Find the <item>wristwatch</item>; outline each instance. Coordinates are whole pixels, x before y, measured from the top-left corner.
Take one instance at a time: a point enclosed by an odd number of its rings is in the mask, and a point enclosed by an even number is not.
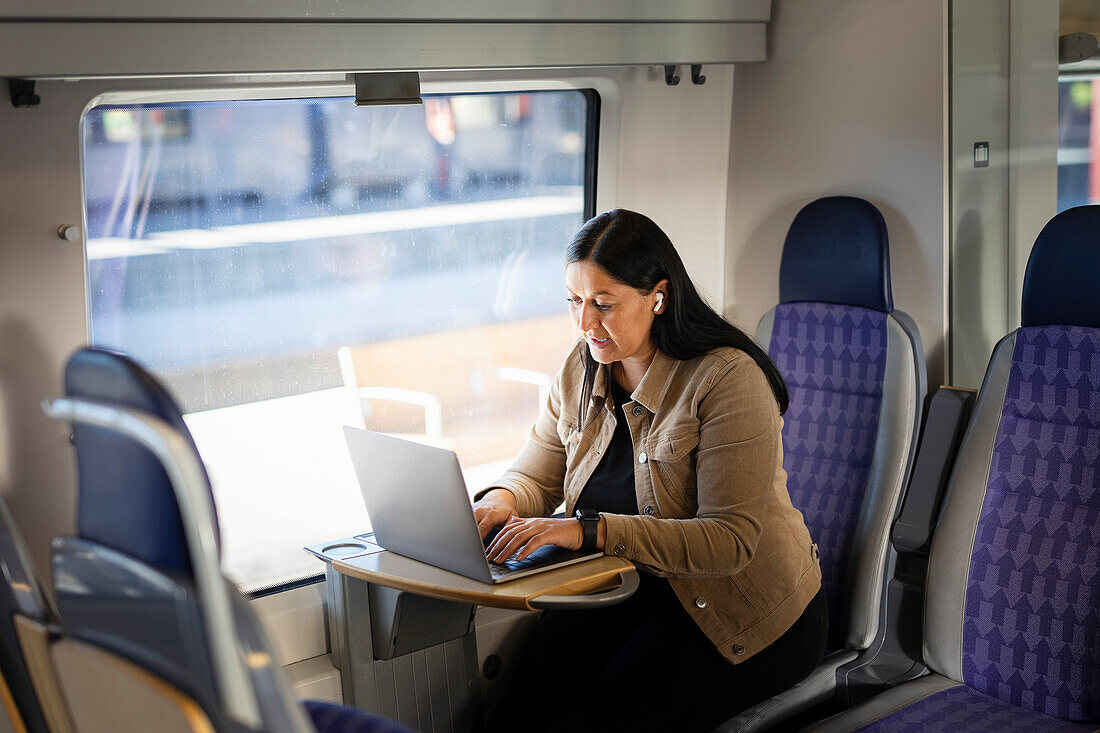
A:
[[[600,516],[600,511],[589,509],[577,509],[574,516],[580,521],[582,527],[583,535],[581,550],[588,552],[597,550],[598,529]]]

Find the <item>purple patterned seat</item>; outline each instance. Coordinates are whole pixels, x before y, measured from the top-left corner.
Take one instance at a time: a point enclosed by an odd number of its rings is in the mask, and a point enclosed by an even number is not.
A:
[[[956,731],[968,731],[972,733],[1032,733],[1036,731],[1047,733],[1090,733],[1096,730],[1095,725],[1052,720],[1048,717],[1017,708],[962,684],[935,692],[862,728],[866,733],[952,733]]]
[[[818,726],[822,730],[1095,731],[1100,725],[1100,291],[1094,285],[1100,281],[1100,205],[1069,209],[1050,221],[1038,237],[1025,273],[1022,327],[1003,339],[995,349],[951,479],[930,555],[924,626],[925,663],[937,674],[901,686]]]
[[[838,196],[819,199],[805,206],[794,219],[784,245],[780,273],[780,304],[762,320],[758,333],[787,383],[791,397],[783,428],[784,462],[792,503],[801,510],[819,550],[830,617],[829,649],[866,649],[876,634],[889,526],[911,466],[926,388],[923,350],[913,321],[894,308],[890,284],[888,235],[882,215],[871,203],[859,198]]]
[[[1065,326],[1037,326],[1018,329],[986,493],[978,522],[967,585],[963,637],[963,681],[977,689],[1024,708],[1071,720],[1100,720],[1100,484],[1100,329]]]
[[[784,466],[788,475],[788,488],[793,504],[802,511],[811,534],[819,547],[830,618],[829,648],[843,648],[847,629],[842,601],[856,524],[865,493],[876,442],[886,363],[887,313],[871,309],[823,303],[789,303],[776,307],[769,352],[786,381],[791,397],[783,428]]]
[[[780,272],[780,304],[762,318],[756,340],[765,345],[787,383],[790,399],[783,426],[784,467],[792,503],[802,512],[819,552],[829,613],[829,657],[800,685],[739,715],[722,727],[728,731],[748,731],[766,728],[834,695],[837,668],[852,661],[876,639],[889,543],[889,528],[912,464],[926,386],[923,348],[911,318],[894,309],[890,286],[888,240],[884,218],[870,202],[854,197],[827,197],[808,204],[795,216],[784,244]]]

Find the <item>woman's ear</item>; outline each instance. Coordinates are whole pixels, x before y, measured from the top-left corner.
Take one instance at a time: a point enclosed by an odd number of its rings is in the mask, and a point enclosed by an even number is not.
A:
[[[658,314],[664,311],[667,306],[669,295],[669,280],[663,279],[655,285],[653,291],[655,299],[654,312]]]

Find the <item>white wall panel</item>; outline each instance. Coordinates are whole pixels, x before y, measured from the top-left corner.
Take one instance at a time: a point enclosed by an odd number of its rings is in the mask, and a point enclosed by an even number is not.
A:
[[[946,164],[946,0],[777,0],[768,32],[768,62],[738,66],[734,88],[725,281],[725,313],[750,329],[778,297],[778,266],[783,239],[794,216],[804,204],[823,195],[848,194],[866,197],[882,210],[890,233],[894,303],[917,320],[928,356],[930,384],[941,383],[945,318]]]
[[[22,532],[26,535],[38,569],[48,572],[48,540],[55,535],[70,534],[75,522],[74,469],[66,425],[49,421],[40,409],[40,401],[61,395],[61,371],[65,358],[86,340],[84,266],[82,246],[58,238],[57,226],[82,223],[81,184],[79,172],[79,118],[86,100],[70,85],[55,83],[39,85],[44,97],[40,107],[14,110],[4,99],[0,109],[0,223],[0,382],[4,411],[0,416],[0,441],[4,441],[11,464],[3,473],[7,480],[0,487]]]
[[[692,278],[704,296],[721,312],[723,302],[726,210],[729,201],[728,188],[729,130],[734,74],[733,66],[704,66],[705,85],[691,85],[688,69],[681,69],[682,81],[675,87],[666,86],[662,69],[630,69],[618,75],[623,92],[622,120],[619,141],[618,191],[613,205],[645,213],[663,228],[679,251]]]

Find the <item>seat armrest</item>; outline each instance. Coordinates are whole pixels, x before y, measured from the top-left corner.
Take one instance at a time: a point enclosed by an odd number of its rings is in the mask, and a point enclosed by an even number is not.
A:
[[[941,387],[931,400],[908,488],[901,511],[892,529],[892,543],[899,553],[928,553],[942,498],[973,406],[975,393],[971,390]]]

